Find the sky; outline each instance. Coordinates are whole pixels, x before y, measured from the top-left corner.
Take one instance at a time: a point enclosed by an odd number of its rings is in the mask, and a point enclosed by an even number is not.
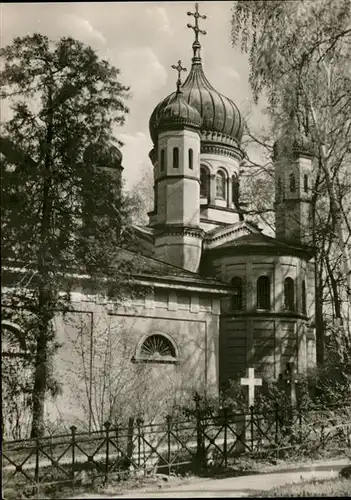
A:
[[[147,153],[153,148],[149,133],[149,118],[154,108],[162,99],[175,90],[177,74],[170,66],[180,60],[190,72],[194,32],[186,27],[187,23],[193,23],[194,18],[187,15],[187,11],[194,11],[194,2],[136,2],[2,3],[1,7],[1,47],[10,44],[14,37],[40,32],[54,40],[64,36],[71,36],[91,46],[99,55],[121,70],[121,81],[132,88],[127,103],[130,110],[124,126],[117,129],[116,137],[124,143],[122,150],[125,184],[127,189],[132,188],[146,174],[153,169]],[[200,28],[207,30],[207,35],[201,37],[204,71],[211,84],[220,92],[233,100],[245,116],[249,109],[252,96],[248,81],[249,71],[248,59],[237,47],[233,48],[230,39],[231,1],[199,1],[199,12],[207,16],[207,20],[200,20]]]

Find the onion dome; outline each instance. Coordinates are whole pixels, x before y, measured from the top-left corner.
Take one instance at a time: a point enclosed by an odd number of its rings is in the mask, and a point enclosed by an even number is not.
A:
[[[84,153],[84,162],[88,163],[96,167],[107,167],[111,168],[122,169],[122,161],[123,157],[121,152],[119,148],[114,145],[106,146],[102,146],[98,144],[93,144],[88,147]]]
[[[201,62],[193,63],[191,70],[181,89],[183,96],[182,100],[192,108],[196,109],[200,116],[201,121],[200,126],[202,140],[227,143],[231,145],[234,143],[240,144],[243,132],[243,122],[239,110],[232,100],[224,96],[214,89],[207,79],[202,68]],[[151,138],[155,144],[157,138],[157,133],[160,127],[160,120],[166,109],[174,100],[176,93],[172,93],[160,102],[154,110],[151,116],[149,125]]]
[[[198,19],[207,17],[199,15],[196,4],[196,13],[187,13],[195,17],[195,26],[189,25],[187,26],[193,29],[196,37],[193,46],[194,55],[192,59],[192,65],[191,70],[187,78],[181,87],[184,101],[191,107],[196,109],[200,115],[201,119],[200,132],[201,140],[205,142],[213,142],[225,144],[231,146],[236,146],[240,145],[243,132],[243,120],[237,107],[232,100],[219,93],[210,83],[207,79],[203,71],[200,53],[201,46],[198,40],[198,33],[207,34],[198,28]],[[156,107],[151,116],[149,124],[151,138],[155,144],[157,140],[157,136],[160,126],[160,121],[166,108],[172,103],[175,97],[175,93],[172,93],[162,100]]]
[[[182,92],[176,92],[169,101],[168,105],[161,110],[158,121],[156,130],[165,130],[185,127],[198,128],[201,126],[201,117],[197,109],[188,104],[184,99]]]
[[[295,132],[285,132],[275,143],[273,147],[273,154],[274,158],[281,156],[287,157],[292,156],[296,157],[303,156],[313,157],[316,153],[314,144],[312,140],[300,131],[295,129]]]

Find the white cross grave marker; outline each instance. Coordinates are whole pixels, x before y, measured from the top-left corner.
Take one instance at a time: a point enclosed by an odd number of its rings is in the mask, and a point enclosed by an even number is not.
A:
[[[254,368],[250,367],[249,369],[248,367],[248,377],[246,378],[241,378],[241,385],[245,385],[248,386],[249,394],[248,398],[249,408],[254,405],[255,393],[255,386],[262,386],[262,378],[255,378],[254,375]]]

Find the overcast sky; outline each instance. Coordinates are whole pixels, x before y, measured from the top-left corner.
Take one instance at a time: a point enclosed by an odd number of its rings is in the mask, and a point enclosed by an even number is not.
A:
[[[1,47],[10,44],[14,37],[38,32],[55,39],[65,36],[70,36],[92,46],[102,58],[106,58],[121,70],[122,82],[131,87],[131,97],[128,103],[130,112],[125,125],[118,130],[118,138],[124,142],[123,161],[126,186],[130,187],[152,168],[148,155],[152,145],[148,129],[149,118],[154,108],[162,98],[175,90],[176,74],[170,66],[180,60],[190,71],[194,33],[185,26],[195,18],[187,16],[187,11],[194,11],[194,2],[161,2],[142,2],[40,3],[2,3],[1,8]],[[248,58],[230,44],[230,25],[232,2],[208,1],[199,3],[200,13],[207,15],[207,20],[200,20],[200,28],[207,30],[207,36],[201,37],[203,62],[207,78],[218,91],[233,99],[240,109],[245,113],[252,98],[248,82]]]

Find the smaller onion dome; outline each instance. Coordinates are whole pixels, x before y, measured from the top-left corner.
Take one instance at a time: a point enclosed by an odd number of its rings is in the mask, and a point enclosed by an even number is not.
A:
[[[178,90],[172,97],[167,106],[161,111],[157,126],[157,132],[169,129],[173,129],[186,127],[197,128],[201,127],[201,117],[198,111],[184,100],[183,94]]]
[[[117,146],[113,145],[107,146],[102,146],[97,144],[93,144],[88,147],[84,153],[84,161],[96,167],[106,167],[119,169],[123,168],[122,163],[123,156],[120,150]]]
[[[316,155],[315,146],[312,140],[300,131],[296,130],[293,132],[286,132],[274,143],[273,150],[273,155],[275,159],[279,156],[292,156],[296,157],[303,156],[307,156],[312,157]]]

